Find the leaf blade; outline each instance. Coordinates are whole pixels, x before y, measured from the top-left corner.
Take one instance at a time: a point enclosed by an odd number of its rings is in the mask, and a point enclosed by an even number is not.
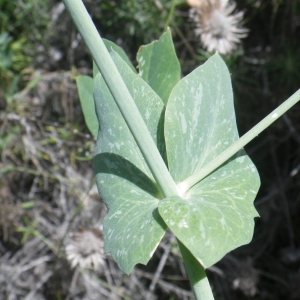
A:
[[[109,178],[105,177],[105,187],[110,186],[110,189],[106,188],[101,189],[101,195],[108,205],[109,212],[104,221],[104,225],[103,233],[105,238],[104,249],[105,253],[111,253],[121,270],[128,274],[137,263],[147,264],[153,253],[157,247],[165,232],[166,226],[162,219],[158,213],[157,208],[159,200],[147,193],[143,190],[138,188],[130,182],[125,182],[119,177],[114,176]],[[111,189],[122,189],[122,194],[117,196],[118,199],[114,198]]]
[[[111,253],[118,265],[125,273],[129,273],[136,263],[147,263],[165,232],[166,226],[157,212],[158,199],[161,197],[158,188],[148,167],[109,90],[100,73],[94,79],[94,94],[97,113],[100,124],[100,130],[95,151],[94,165],[96,180],[99,192],[109,210],[104,222],[104,229],[105,251]],[[130,68],[116,52],[112,51],[111,55],[128,89],[136,103],[154,141],[159,144],[158,129],[163,108],[163,103],[153,90],[136,74]],[[135,245],[140,245],[136,251],[131,251]]]
[[[214,55],[204,64],[182,79],[173,89],[169,99],[166,111],[165,132],[165,137],[167,146],[167,153],[170,171],[175,181],[179,183],[191,175],[214,158],[224,150],[233,142],[238,139],[238,134],[236,125],[232,91],[229,73],[226,66],[219,55]],[[176,163],[178,159],[181,160],[181,165]]]
[[[95,105],[93,95],[93,80],[91,77],[87,76],[78,76],[76,79],[77,88],[80,101],[83,112],[84,118],[87,126],[89,130],[94,137],[97,137],[99,128],[99,124],[98,119],[96,115],[95,109]]]
[[[260,184],[259,179],[256,175],[256,171],[255,167],[243,150],[234,158],[209,176],[193,187],[185,194],[183,198],[177,197],[167,198],[159,202],[159,212],[167,225],[176,236],[190,251],[201,263],[205,268],[209,267],[217,262],[227,253],[242,245],[249,243],[252,239],[254,227],[254,222],[253,218],[258,215],[253,205],[253,201],[255,197]]]
[[[162,35],[160,39],[149,44],[144,46],[141,46],[137,54],[137,58],[139,71],[139,75],[147,82],[160,97],[163,101],[166,104],[171,91],[180,79],[180,66],[175,50],[172,39],[171,33],[169,27],[166,32]]]
[[[187,191],[181,191],[181,196],[169,197],[159,202],[159,212],[167,225],[177,237],[201,263],[204,267],[208,267],[215,263],[228,252],[239,246],[249,242],[252,238],[254,226],[253,218],[257,216],[253,203],[260,184],[258,173],[255,167],[245,152],[241,151]],[[180,183],[198,171],[239,138],[236,124],[230,76],[226,66],[219,55],[214,55],[203,65],[181,80],[172,90],[166,109],[165,136],[169,169],[176,183]]]

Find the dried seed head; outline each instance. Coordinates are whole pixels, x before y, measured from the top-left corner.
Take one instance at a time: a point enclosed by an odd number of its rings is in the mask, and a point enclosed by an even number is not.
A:
[[[222,54],[229,54],[236,48],[238,43],[240,43],[240,39],[247,37],[248,29],[240,27],[243,19],[244,12],[233,13],[236,7],[236,3],[225,0],[188,0],[188,2],[192,7],[189,14],[191,19],[193,20],[196,26],[195,31],[196,35],[200,36],[201,43],[209,52],[216,51]]]
[[[92,228],[94,229],[82,229],[77,231],[74,235],[71,242],[66,246],[66,250],[67,258],[70,262],[72,267],[79,265],[80,267],[85,268],[93,265],[95,269],[99,269],[104,262],[103,257],[104,257],[102,249],[103,249],[103,241],[102,234],[99,230]]]

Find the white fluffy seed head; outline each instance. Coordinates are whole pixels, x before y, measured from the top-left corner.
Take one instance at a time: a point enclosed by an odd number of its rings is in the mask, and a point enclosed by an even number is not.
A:
[[[103,251],[103,241],[102,234],[99,230],[94,228],[90,229],[91,228],[82,229],[77,231],[73,236],[72,240],[66,247],[66,252],[67,258],[70,262],[72,267],[80,266],[82,268],[93,266],[96,270],[100,268],[104,263],[103,256],[104,258]]]
[[[195,30],[195,34],[200,37],[201,44],[210,52],[217,51],[222,54],[229,54],[234,50],[235,50],[241,39],[247,37],[248,29],[242,27],[241,23],[243,19],[243,12],[233,13],[236,7],[236,4],[227,0],[188,0],[188,2],[192,7],[189,14],[196,26]]]

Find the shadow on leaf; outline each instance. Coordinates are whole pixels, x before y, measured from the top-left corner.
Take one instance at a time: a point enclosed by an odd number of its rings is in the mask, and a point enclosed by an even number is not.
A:
[[[157,199],[160,194],[159,189],[154,181],[145,174],[133,164],[122,156],[111,153],[102,153],[95,155],[93,162],[95,174],[96,175],[100,173],[105,174],[109,174],[117,176],[123,178],[128,181],[131,182],[138,187],[151,195]]]

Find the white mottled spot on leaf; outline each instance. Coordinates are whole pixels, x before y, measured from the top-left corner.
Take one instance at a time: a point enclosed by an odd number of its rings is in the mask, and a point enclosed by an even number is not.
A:
[[[181,112],[179,114],[181,121],[181,125],[182,133],[185,134],[187,130],[187,126],[184,114]]]
[[[206,235],[204,226],[202,222],[200,224],[200,230],[202,238],[205,239]]]
[[[198,124],[198,121],[200,113],[200,109],[203,95],[203,90],[202,85],[200,82],[199,88],[196,92],[195,95],[195,99],[193,115],[193,124]]]
[[[124,256],[125,252],[126,254],[125,250],[118,250],[117,252],[117,256],[120,257],[120,256]]]
[[[141,193],[137,192],[137,191],[133,189],[130,191],[132,194],[141,195]]]
[[[111,162],[109,159],[105,159],[105,162],[107,166],[111,169],[118,169],[118,167],[116,163],[115,162]]]
[[[210,244],[210,240],[208,240],[205,242],[205,246],[209,246]]]
[[[243,163],[245,159],[245,158],[246,157],[242,156],[238,158],[237,157],[236,162],[241,163]]]
[[[110,135],[112,135],[112,129],[110,128],[107,130]]]
[[[146,120],[149,120],[150,116],[150,113],[148,109],[147,108],[145,115]]]
[[[224,218],[222,218],[221,217],[220,222],[222,226],[223,231],[225,229],[225,225],[226,223]]]
[[[181,208],[177,208],[175,212],[176,215],[180,214],[181,210]]]
[[[184,228],[182,227],[187,228],[188,228],[188,226],[185,219],[184,219],[180,221],[178,225],[180,228]]]
[[[216,149],[221,145],[221,141],[217,141],[219,142],[216,144],[215,143],[214,149]]]
[[[141,66],[144,66],[145,62],[144,58],[142,57],[140,57],[139,62]]]

